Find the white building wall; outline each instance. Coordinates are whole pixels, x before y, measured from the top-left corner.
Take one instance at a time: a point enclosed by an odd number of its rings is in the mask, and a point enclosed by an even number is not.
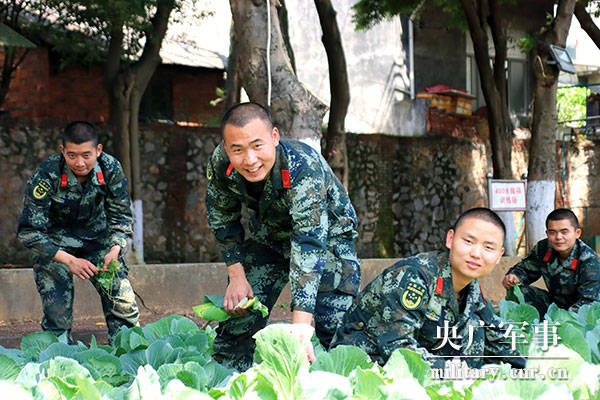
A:
[[[351,6],[356,2],[352,0],[331,0],[337,13],[337,21],[341,33],[348,71],[351,99],[347,117],[345,123],[347,131],[361,133],[385,133],[402,135],[425,134],[424,109],[420,112],[407,101],[410,88],[407,50],[402,47],[402,25],[399,17],[383,22],[366,31],[357,31],[352,21],[353,13]],[[295,56],[298,77],[308,89],[325,103],[330,104],[329,74],[327,58],[321,39],[322,34],[316,8],[313,1],[287,1],[289,23],[290,39]]]

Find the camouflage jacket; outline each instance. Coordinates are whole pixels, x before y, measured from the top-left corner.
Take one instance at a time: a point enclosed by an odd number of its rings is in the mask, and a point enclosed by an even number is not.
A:
[[[503,356],[502,361],[523,367],[524,361],[505,339],[502,320],[494,314],[492,307],[484,298],[476,279],[463,289],[462,306],[454,293],[448,252],[428,252],[401,260],[388,268],[371,282],[361,293],[347,313],[333,340],[333,346],[345,344],[361,347],[376,361],[384,364],[396,348],[407,348],[420,354],[435,367],[443,367],[445,362],[453,356],[471,356],[464,360],[472,367],[480,367],[484,362],[497,363],[497,358],[485,359],[488,355]],[[451,332],[456,326],[456,336]]]
[[[216,148],[207,166],[208,182],[206,204],[209,225],[215,236],[226,264],[230,265],[244,261],[243,243],[245,234],[241,221],[242,203],[253,211],[248,226],[250,238],[272,249],[290,260],[290,283],[292,294],[292,308],[313,313],[323,268],[330,268],[326,262],[327,250],[335,246],[336,238],[343,238],[351,242],[356,236],[357,219],[354,209],[344,188],[321,155],[309,146],[299,141],[282,139],[276,149],[275,163],[269,176],[266,180],[259,201],[248,193],[245,179],[232,167],[222,143]],[[352,289],[342,290],[357,292],[360,281],[352,283]],[[354,276],[360,277],[359,271],[354,271]]]
[[[547,287],[552,301],[562,308],[577,311],[581,305],[595,301],[600,301],[600,265],[599,258],[595,251],[578,238],[567,259],[561,263],[557,252],[551,248],[547,239],[543,239],[537,243],[528,256],[509,270],[507,274],[515,274],[523,284],[528,285],[542,277]]]
[[[83,248],[87,242],[103,240],[110,247],[116,244],[125,249],[127,236],[131,234],[132,215],[130,198],[127,189],[127,182],[120,164],[114,157],[102,152],[98,158],[87,182],[83,185],[79,183],[76,176],[66,164],[62,154],[53,155],[43,162],[28,181],[24,196],[24,206],[19,219],[18,238],[27,247],[42,256],[53,258],[58,250],[68,248]]]

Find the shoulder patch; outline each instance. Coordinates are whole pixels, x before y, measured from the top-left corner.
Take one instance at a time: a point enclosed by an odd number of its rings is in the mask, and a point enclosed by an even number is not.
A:
[[[426,292],[426,288],[419,282],[412,278],[416,276],[408,269],[402,279],[400,286],[403,292],[402,293],[400,301],[401,304],[406,310],[411,311],[419,309],[422,305],[424,296]]]
[[[32,193],[34,198],[38,199],[43,199],[47,194],[51,187],[47,182],[42,180],[34,187]]]

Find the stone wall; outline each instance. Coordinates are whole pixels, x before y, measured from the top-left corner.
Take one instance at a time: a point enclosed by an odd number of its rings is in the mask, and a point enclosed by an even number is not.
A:
[[[348,135],[350,173],[350,195],[359,219],[358,253],[362,257],[399,257],[442,247],[446,231],[461,211],[469,207],[487,205],[486,175],[491,169],[489,145],[485,142],[466,138],[434,137],[403,138],[380,135]],[[206,185],[205,168],[209,155],[221,139],[216,129],[181,127],[170,125],[144,125],[141,130],[142,198],[144,205],[145,260],[149,263],[211,262],[220,260],[212,235],[208,229],[204,202]],[[3,118],[0,122],[0,242],[0,264],[29,264],[29,253],[16,241],[16,228],[26,181],[41,161],[57,150],[60,129],[66,122],[61,120],[27,121]],[[599,209],[592,207],[588,209],[590,223],[586,224],[584,206],[592,206],[600,191],[596,170],[598,145],[583,139],[565,142],[565,177],[568,205],[572,206],[591,236],[600,234],[600,225],[594,222]],[[519,176],[526,171],[527,159],[526,142],[516,140],[513,155],[514,175]],[[557,183],[562,183],[562,152],[560,141],[557,145]],[[101,139],[107,152],[114,154],[110,138],[102,132]],[[557,205],[561,205],[562,185],[557,191]]]
[[[485,204],[486,195],[485,190],[486,174],[489,170],[485,143],[470,140],[445,137],[400,138],[378,135],[351,135],[348,141],[351,164],[350,193],[359,218],[359,253],[364,257],[391,257],[404,256],[422,251],[436,249],[443,245],[446,231],[461,211],[466,208]]]

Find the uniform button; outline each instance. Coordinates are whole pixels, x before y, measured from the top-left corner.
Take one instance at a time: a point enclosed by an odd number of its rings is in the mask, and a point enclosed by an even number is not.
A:
[[[364,326],[364,321],[363,323],[362,321],[358,323],[358,327],[361,328],[365,327]]]

